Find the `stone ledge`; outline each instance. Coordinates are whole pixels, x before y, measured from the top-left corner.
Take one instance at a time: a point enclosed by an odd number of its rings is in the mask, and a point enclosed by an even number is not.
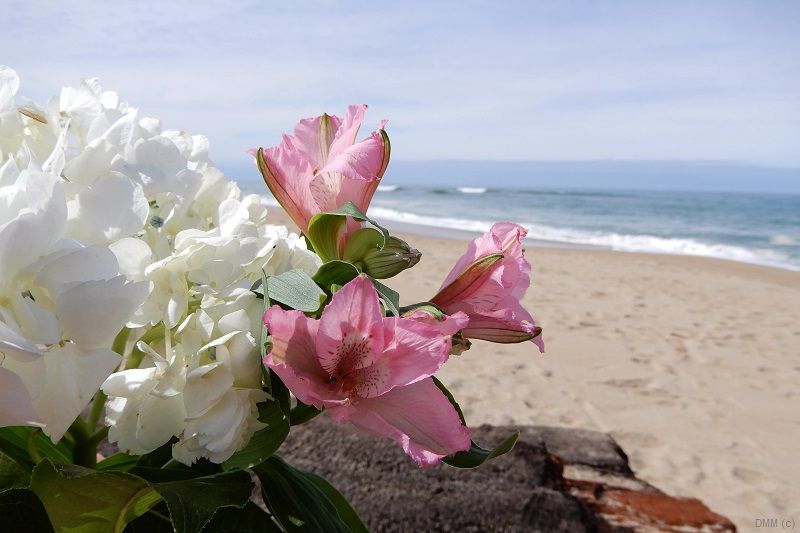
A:
[[[333,423],[323,415],[305,425],[294,428],[281,449],[281,455],[297,467],[313,471],[327,479],[347,497],[371,531],[398,532],[402,531],[611,532],[639,532],[662,531],[679,533],[736,531],[729,519],[710,511],[700,500],[673,497],[636,478],[630,468],[626,454],[609,435],[587,430],[531,426],[521,428],[482,426],[473,430],[475,440],[487,446],[498,443],[512,431],[521,430],[521,438],[512,452],[475,470],[460,470],[443,465],[430,469],[419,469],[394,442],[363,434],[348,426]]]

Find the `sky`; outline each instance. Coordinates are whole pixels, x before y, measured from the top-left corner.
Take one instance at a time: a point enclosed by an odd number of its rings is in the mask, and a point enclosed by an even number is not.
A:
[[[242,168],[250,163],[245,148],[277,144],[281,132],[290,131],[299,118],[324,113],[341,114],[348,103],[369,103],[364,134],[388,118],[393,160],[568,161],[702,161],[790,168],[800,168],[800,1],[726,1],[414,2],[52,2],[3,0],[0,4],[0,62],[15,68],[22,78],[21,94],[40,100],[91,75],[145,113],[161,118],[164,127],[208,135],[212,156],[222,168]]]

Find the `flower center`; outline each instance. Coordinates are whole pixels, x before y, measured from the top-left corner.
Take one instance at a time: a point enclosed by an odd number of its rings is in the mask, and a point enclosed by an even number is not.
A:
[[[328,377],[328,383],[333,388],[337,388],[350,395],[355,393],[360,384],[364,369],[370,366],[372,353],[371,337],[361,337],[357,335],[348,335],[338,347],[334,354],[334,359],[337,363],[333,371]]]

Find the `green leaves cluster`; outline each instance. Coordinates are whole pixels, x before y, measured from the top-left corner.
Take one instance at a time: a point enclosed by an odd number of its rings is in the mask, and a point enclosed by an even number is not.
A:
[[[275,455],[289,432],[291,422],[303,423],[320,412],[312,407],[299,404],[290,410],[288,391],[279,382],[269,383],[277,399],[260,404],[260,420],[267,426],[255,434],[247,446],[220,466],[204,461],[189,467],[171,461],[171,443],[143,457],[117,453],[99,462],[96,470],[73,465],[68,439],[54,446],[37,428],[0,428],[0,522],[5,530],[25,532],[179,532],[183,533],[231,531],[366,531],[357,514],[342,495],[320,477],[293,467]],[[40,452],[44,458],[36,464],[25,451],[28,432],[42,438]],[[250,498],[256,486],[246,469],[251,469],[258,478],[266,510],[254,504]]]

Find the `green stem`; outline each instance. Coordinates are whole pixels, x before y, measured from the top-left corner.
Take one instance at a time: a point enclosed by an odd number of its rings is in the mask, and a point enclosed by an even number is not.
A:
[[[97,462],[96,459],[97,450],[96,443],[91,443],[91,438],[85,423],[82,418],[78,417],[69,429],[69,432],[72,436],[74,440],[73,455],[73,463],[82,466],[89,468],[94,468]]]
[[[147,344],[149,344],[156,340],[161,339],[164,335],[165,327],[163,322],[160,322],[159,324],[153,327],[144,334],[139,340]]]
[[[90,441],[96,445],[103,441],[107,437],[109,430],[109,426],[105,426],[90,436]]]
[[[128,338],[130,331],[128,328],[123,328],[118,334],[115,338],[112,344],[112,350],[119,354],[119,355],[124,356]]]
[[[142,361],[144,357],[145,353],[134,347],[129,356],[125,366],[125,370],[138,368]]]
[[[73,454],[73,462],[78,465],[84,466],[88,468],[95,468],[97,463],[97,444],[104,439],[107,434],[108,428],[102,428],[98,431],[95,431],[103,411],[107,397],[102,391],[98,390],[94,397],[92,405],[86,421],[79,416],[68,430],[74,441]],[[115,338],[112,344],[112,350],[124,357],[130,330],[124,327]]]
[[[87,419],[87,427],[89,432],[94,432],[100,419],[107,397],[105,393],[99,389],[95,395],[91,409]]]

